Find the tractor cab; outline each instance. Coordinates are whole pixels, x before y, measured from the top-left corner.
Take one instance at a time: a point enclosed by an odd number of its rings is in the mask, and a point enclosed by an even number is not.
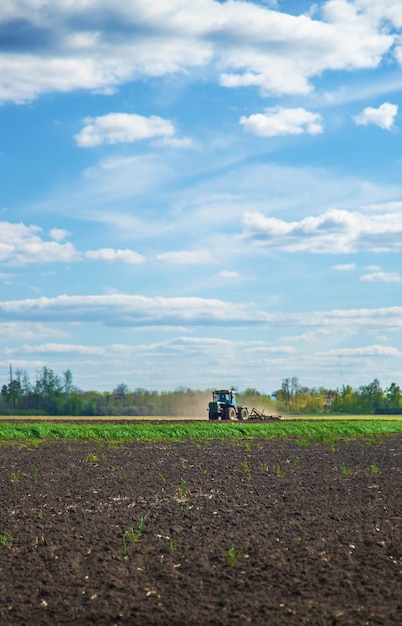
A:
[[[217,390],[213,392],[213,400],[214,402],[222,404],[226,406],[229,405],[233,406],[235,408],[237,407],[236,396],[236,392],[233,390]]]
[[[210,420],[229,420],[248,419],[248,412],[247,407],[238,407],[236,397],[236,393],[234,389],[228,390],[217,390],[213,391],[213,398],[212,402],[209,402],[209,411],[208,415]]]

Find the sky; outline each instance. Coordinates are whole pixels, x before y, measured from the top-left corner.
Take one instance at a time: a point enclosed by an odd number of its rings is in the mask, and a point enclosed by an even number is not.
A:
[[[109,391],[119,384],[161,391],[188,388],[252,387],[269,394],[280,387],[284,378],[298,377],[301,386],[339,389],[348,384],[355,388],[378,378],[384,389],[393,382],[402,386],[402,0],[331,0],[313,3],[302,0],[152,0],[2,0],[0,7],[0,384],[7,382],[10,367],[28,372],[32,382],[45,364],[60,375],[69,368],[79,389]]]

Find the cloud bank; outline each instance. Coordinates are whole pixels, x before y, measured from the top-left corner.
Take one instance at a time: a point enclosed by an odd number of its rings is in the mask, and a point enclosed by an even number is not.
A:
[[[310,216],[297,221],[288,222],[284,220],[272,217],[267,217],[257,212],[249,212],[244,215],[243,222],[243,238],[261,246],[293,252],[305,252],[327,254],[349,254],[361,251],[382,252],[400,252],[402,248],[402,214],[395,213],[381,214],[368,214],[334,209],[330,209],[317,216]]]
[[[282,94],[306,94],[313,90],[312,80],[327,70],[375,69],[392,49],[396,61],[402,64],[402,53],[395,29],[400,28],[400,8],[396,0],[383,3],[364,1],[330,0],[321,4],[313,18],[307,15],[290,15],[250,2],[195,0],[190,3],[181,0],[145,2],[141,0],[106,2],[102,0],[59,0],[53,3],[30,0],[16,0],[2,3],[0,9],[0,31],[4,33],[0,55],[0,101],[26,102],[48,92],[65,92],[80,89],[111,93],[124,83],[143,77],[158,77],[185,72],[191,68],[205,69],[205,75],[213,73],[222,86],[230,88],[253,86],[259,88],[263,95]],[[388,21],[389,29],[383,29],[384,20]]]

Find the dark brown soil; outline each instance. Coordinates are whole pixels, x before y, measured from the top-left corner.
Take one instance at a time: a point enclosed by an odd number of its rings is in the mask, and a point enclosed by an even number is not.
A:
[[[338,443],[335,450],[323,445],[299,446],[296,442],[258,439],[165,444],[127,443],[116,446],[91,443],[45,443],[33,450],[11,445],[0,447],[0,623],[4,625],[198,625],[366,625],[400,625],[402,621],[402,531],[401,517],[402,435],[394,435],[375,443]]]

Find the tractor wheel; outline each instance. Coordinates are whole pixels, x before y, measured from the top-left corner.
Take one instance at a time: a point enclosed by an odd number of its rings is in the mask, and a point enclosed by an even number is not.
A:
[[[244,407],[240,409],[239,410],[238,416],[240,420],[247,420],[249,416],[247,408]]]
[[[213,412],[209,412],[209,420],[218,420],[218,414]]]
[[[236,410],[233,408],[235,407],[228,407],[226,411],[226,419],[230,420],[232,421],[237,419]]]

